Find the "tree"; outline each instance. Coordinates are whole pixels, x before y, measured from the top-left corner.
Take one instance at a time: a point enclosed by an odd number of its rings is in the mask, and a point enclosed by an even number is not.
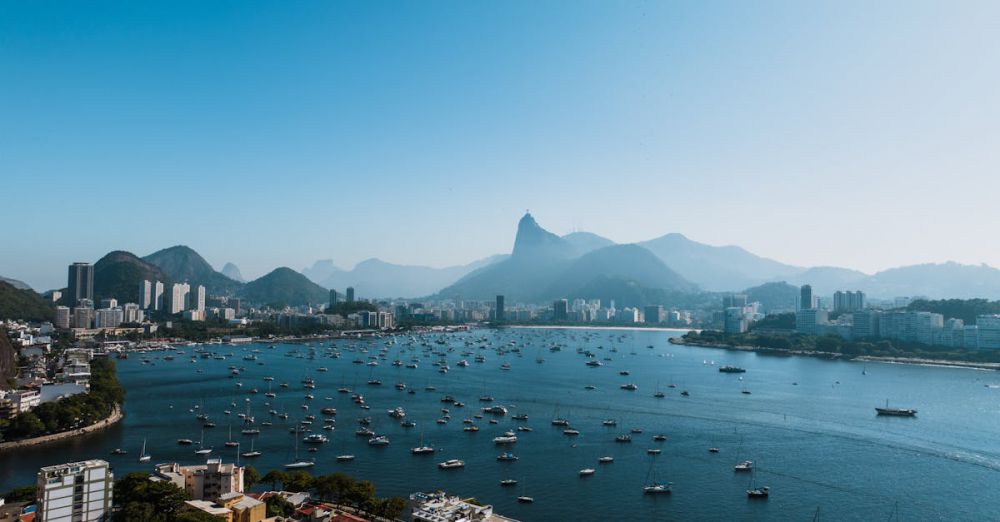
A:
[[[148,504],[156,515],[169,518],[174,514],[184,505],[184,501],[189,500],[187,493],[170,482],[150,481],[147,474],[142,472],[133,472],[115,482],[114,491],[115,502],[125,507],[122,512],[127,515],[129,508],[129,504]],[[144,513],[151,512],[144,506],[132,506],[133,511]],[[146,520],[142,518],[132,518],[128,516],[123,516],[123,520]]]
[[[379,511],[377,514],[382,517],[394,520],[401,516],[406,507],[406,500],[400,497],[392,497],[382,500]]]
[[[317,477],[314,481],[314,487],[319,498],[336,501],[340,500],[350,488],[354,482],[354,479],[343,473],[337,473]]]
[[[271,495],[265,499],[266,509],[266,513],[268,517],[280,516],[285,517],[291,516],[295,511],[295,506],[279,495]]]
[[[285,478],[283,481],[283,488],[289,491],[302,492],[310,491],[313,487],[313,478],[308,472],[301,470],[297,470],[289,473],[285,473]]]
[[[36,500],[36,494],[37,490],[35,486],[23,486],[11,490],[4,494],[2,498],[8,503],[21,502],[25,502],[34,503]]]
[[[244,469],[243,480],[244,478],[244,485],[245,489],[250,489],[255,485],[261,482],[261,477],[258,471],[254,467],[250,465],[246,465]]]
[[[271,484],[271,489],[273,490],[277,489],[277,484],[280,483],[284,485],[287,479],[287,475],[284,471],[279,471],[271,470],[266,474],[262,477],[261,481],[266,482]]]

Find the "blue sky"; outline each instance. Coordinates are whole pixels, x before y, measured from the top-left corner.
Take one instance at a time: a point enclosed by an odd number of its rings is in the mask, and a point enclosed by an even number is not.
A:
[[[65,265],[121,248],[142,255],[173,244],[190,244],[217,267],[232,260],[251,278],[283,264],[298,269],[322,257],[347,267],[368,257],[436,267],[467,262],[511,248],[516,220],[529,207],[542,225],[560,234],[581,228],[627,243],[677,231],[710,244],[739,244],[758,254],[801,265],[839,265],[870,271],[909,263],[952,260],[1000,266],[1000,248],[992,238],[998,211],[1000,124],[999,4],[992,2],[282,2],[19,2],[0,2],[0,222],[3,226],[0,273],[44,289],[64,284]]]

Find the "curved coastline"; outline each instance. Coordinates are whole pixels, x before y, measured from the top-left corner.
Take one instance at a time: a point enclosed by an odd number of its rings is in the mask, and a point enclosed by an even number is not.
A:
[[[691,341],[680,338],[669,338],[668,343],[675,345],[760,353],[766,355],[791,356],[800,356],[836,360],[862,362],[873,362],[956,368],[1000,371],[1000,363],[974,362],[894,356],[877,356],[861,355],[853,357],[846,357],[842,354],[821,352],[810,352],[798,350],[783,350],[783,349],[742,345],[733,346],[714,343]]]
[[[125,416],[120,405],[115,404],[109,416],[90,425],[73,430],[56,433],[32,438],[0,443],[0,453],[20,448],[41,445],[97,432],[113,425],[120,421]]]

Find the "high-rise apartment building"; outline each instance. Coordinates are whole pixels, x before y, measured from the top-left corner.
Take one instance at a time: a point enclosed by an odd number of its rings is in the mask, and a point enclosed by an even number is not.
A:
[[[334,288],[329,291],[329,307],[334,308],[338,303],[339,298],[338,293]]]
[[[810,285],[806,284],[801,286],[800,291],[799,309],[802,310],[812,309],[815,308],[815,304],[812,289]]]
[[[569,303],[567,299],[560,299],[553,302],[553,320],[558,321],[564,321],[568,320]]]
[[[171,290],[168,296],[168,301],[166,304],[166,311],[170,314],[179,314],[188,308],[188,298],[190,291],[190,285],[186,283],[175,283],[171,286]]]
[[[834,293],[834,312],[853,312],[863,310],[865,306],[865,294],[861,291],[851,292],[853,291],[838,291]]]
[[[205,311],[206,291],[204,286],[201,285],[189,286],[188,304],[187,309],[201,311]]]
[[[76,262],[69,266],[68,273],[67,298],[67,302],[69,306],[77,306],[79,299],[89,299],[93,300],[93,267],[90,263]]]
[[[355,299],[355,291],[353,287],[347,287],[346,290],[346,302],[349,303],[353,303]]]
[[[101,460],[89,460],[80,462],[56,465],[41,468],[37,475],[37,496],[38,508],[35,520],[39,522],[90,522],[111,520],[114,477],[108,462]]]
[[[506,317],[505,312],[505,299],[504,295],[497,295],[495,303],[495,312],[494,316],[496,321],[504,321]]]
[[[57,306],[55,312],[55,316],[54,323],[57,328],[68,329],[71,325],[71,319],[70,308],[66,306]]]

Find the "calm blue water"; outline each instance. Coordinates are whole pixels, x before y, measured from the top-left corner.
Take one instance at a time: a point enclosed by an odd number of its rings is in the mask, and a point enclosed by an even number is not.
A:
[[[176,438],[200,439],[202,425],[188,410],[201,403],[219,427],[205,431],[205,445],[215,447],[214,456],[235,460],[236,449],[223,447],[230,417],[236,432],[247,397],[258,421],[268,419],[265,376],[275,376],[273,407],[292,416],[263,429],[255,447],[265,454],[252,462],[262,473],[293,460],[293,438],[287,429],[309,412],[317,415],[316,431],[332,438],[312,455],[300,444],[300,456],[317,458],[314,473],[343,471],[374,482],[380,495],[401,495],[438,488],[493,504],[499,513],[523,520],[672,519],[811,520],[818,507],[821,520],[887,520],[897,505],[900,518],[911,520],[994,519],[1000,504],[992,489],[1000,475],[1000,390],[985,386],[1000,383],[997,372],[887,364],[861,364],[670,346],[666,340],[676,332],[512,329],[448,335],[445,347],[426,339],[435,350],[448,350],[449,374],[438,373],[429,350],[400,337],[374,369],[351,361],[380,353],[387,340],[337,341],[340,359],[327,356],[329,342],[319,346],[315,360],[285,356],[290,352],[308,354],[302,345],[213,346],[209,349],[234,356],[224,361],[177,355],[176,361],[163,361],[164,351],[148,355],[154,365],[143,365],[138,356],[119,362],[119,377],[128,390],[125,420],[116,427],[89,438],[0,456],[0,490],[33,482],[34,472],[43,465],[95,457],[111,460],[118,475],[149,468],[135,461],[144,437],[154,462],[199,463],[191,446],[178,446]],[[478,414],[483,393],[517,413],[527,413],[533,433],[518,432],[515,463],[497,462],[493,437],[519,424],[506,416],[496,426],[481,418],[479,433],[464,433],[462,419]],[[757,484],[771,486],[771,499],[750,502],[745,494],[750,476],[733,473],[732,465],[747,458],[757,461]],[[376,449],[354,434],[361,416],[372,416],[375,431],[388,435],[392,445]],[[658,478],[674,482],[674,494],[653,499],[640,491],[652,466]],[[888,399],[894,406],[919,408],[917,419],[875,417],[873,408]],[[365,395],[371,409],[364,412],[336,389],[344,384]],[[320,431],[320,407],[338,408],[336,431]],[[401,405],[418,427],[403,429],[385,411]],[[558,411],[582,434],[569,438],[549,422]],[[421,435],[441,451],[432,456],[412,456],[408,450],[419,443]],[[435,464],[452,457],[466,460],[465,470],[439,471]],[[645,430],[630,444],[615,444],[614,437],[635,426]],[[576,348],[592,349],[605,366],[588,368]],[[523,353],[498,356],[494,349],[514,340]],[[747,368],[743,376],[719,373],[716,367],[727,363]],[[419,369],[392,367],[391,360],[419,358]],[[446,425],[435,424],[443,405],[451,408],[452,421]],[[457,409],[439,401],[447,393],[467,404]],[[299,381],[306,375],[316,378],[317,389],[305,391]],[[487,355],[485,364],[460,354],[464,349]],[[522,482],[515,488],[501,488],[498,481],[510,477]],[[258,362],[244,361],[241,356],[253,349],[260,350]],[[393,387],[400,380],[418,391],[414,396]],[[246,368],[240,379],[230,378],[230,364]],[[306,392],[316,395],[308,412],[301,408]],[[534,505],[517,504],[520,493],[535,497]],[[354,462],[336,463],[338,454],[356,454]],[[595,467],[596,475],[579,479],[577,471]],[[486,349],[464,343],[486,336]],[[116,446],[129,449],[128,456],[109,455]],[[598,457],[614,455],[614,464],[598,465]],[[638,384],[638,392],[619,389],[626,381]],[[604,418],[616,418],[617,429],[601,426]],[[366,385],[371,375],[385,383],[380,387]],[[664,450],[657,458],[645,454],[653,446]],[[665,443],[651,440],[656,432],[669,436]],[[455,364],[465,357],[472,364],[465,369]],[[549,353],[551,344],[563,345],[562,352]],[[653,398],[657,385],[668,397]]]

